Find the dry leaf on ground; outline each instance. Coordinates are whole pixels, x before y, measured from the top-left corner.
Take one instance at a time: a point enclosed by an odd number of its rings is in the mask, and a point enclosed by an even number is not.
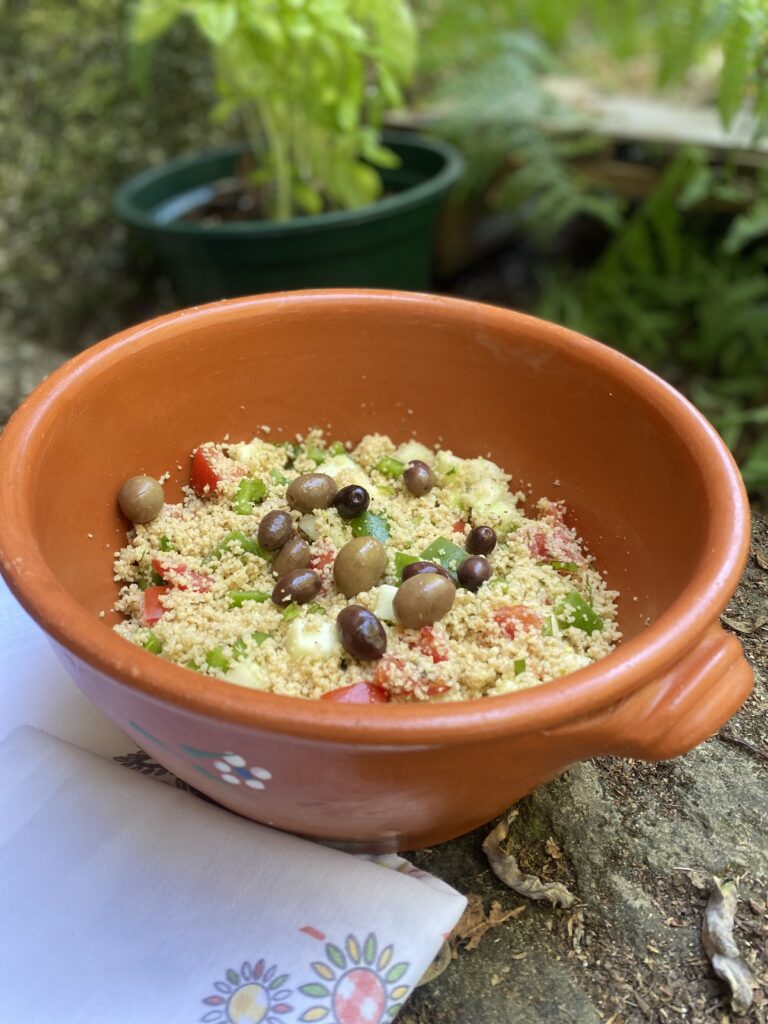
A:
[[[554,905],[566,908],[573,905],[575,898],[563,884],[558,882],[542,882],[539,878],[521,871],[514,856],[502,848],[507,838],[511,816],[507,814],[483,841],[483,848],[492,870],[499,879],[519,894],[535,900],[547,900]]]
[[[752,623],[745,622],[733,619],[725,615],[720,615],[721,621],[734,631],[744,635],[752,635],[768,623],[768,616],[762,616]]]
[[[765,570],[768,570],[768,559],[763,553],[760,549],[754,548],[753,551],[756,560],[759,567]]]
[[[463,942],[465,950],[473,950],[477,948],[485,934],[491,929],[497,927],[510,919],[518,916],[524,912],[525,906],[520,906],[508,911],[503,910],[499,901],[493,900],[487,913],[484,908],[482,897],[471,892],[468,896],[468,903],[464,913],[451,934],[450,940],[454,948],[458,942]]]
[[[425,972],[417,983],[415,987],[421,987],[433,981],[443,973],[451,961],[452,957],[451,948],[448,941],[444,941],[436,956]]]
[[[731,1007],[736,1014],[746,1013],[753,1001],[754,978],[748,965],[741,955],[733,937],[733,931],[737,901],[737,885],[731,880],[721,881],[715,877],[715,886],[705,910],[702,928],[702,942],[716,974],[727,982],[731,990]]]

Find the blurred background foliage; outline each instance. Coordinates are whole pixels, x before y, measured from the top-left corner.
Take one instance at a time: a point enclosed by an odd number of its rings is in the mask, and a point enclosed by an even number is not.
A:
[[[469,159],[467,176],[453,203],[454,220],[487,224],[482,252],[444,259],[439,289],[527,308],[607,341],[660,372],[689,395],[713,421],[739,457],[747,482],[756,492],[768,489],[768,176],[758,142],[768,130],[768,7],[763,0],[415,0],[421,31],[419,68],[408,117],[459,144]],[[133,255],[111,209],[112,189],[131,174],[184,151],[199,150],[223,141],[225,129],[208,118],[214,101],[208,54],[191,26],[180,21],[154,51],[128,45],[129,0],[0,0],[0,59],[4,82],[0,100],[0,305],[5,331],[67,350],[79,349],[117,328],[173,305],[173,297]],[[746,97],[754,135],[735,152],[604,137],[556,80],[585,79],[603,92],[663,97],[697,106],[717,105],[726,124],[739,124]],[[640,170],[647,186],[635,194],[594,170],[607,161]]]

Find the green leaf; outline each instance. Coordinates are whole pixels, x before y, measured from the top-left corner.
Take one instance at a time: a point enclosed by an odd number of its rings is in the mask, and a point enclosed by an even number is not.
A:
[[[237,24],[238,14],[237,3],[233,0],[196,0],[191,12],[200,31],[214,46],[219,46],[231,36]]]
[[[334,965],[341,969],[346,968],[346,959],[342,950],[334,944],[328,943],[325,947],[325,951],[328,958]]]
[[[751,489],[763,491],[768,490],[768,437],[764,437],[753,446],[741,468],[743,478],[746,486]]]
[[[134,6],[131,18],[130,34],[132,42],[139,43],[145,43],[155,39],[165,33],[182,12],[183,6],[183,0],[141,0]]]
[[[330,993],[329,989],[325,986],[319,983],[311,983],[300,986],[299,991],[304,994],[311,997],[320,998],[328,997]]]
[[[410,964],[402,962],[393,966],[386,975],[387,982],[392,983],[398,981],[406,972]]]
[[[373,963],[377,952],[377,941],[374,933],[370,933],[366,939],[363,948],[363,954],[365,961],[369,965]]]
[[[752,33],[749,21],[742,15],[737,6],[733,11],[730,22],[723,36],[723,65],[721,73],[718,103],[722,121],[725,127],[729,127],[735,115],[743,103],[751,70],[750,61],[752,46]]]

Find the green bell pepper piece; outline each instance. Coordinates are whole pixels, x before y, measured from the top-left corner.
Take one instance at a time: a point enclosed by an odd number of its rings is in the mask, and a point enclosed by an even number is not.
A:
[[[466,558],[470,557],[468,552],[445,537],[438,537],[422,552],[421,559],[438,563],[454,575],[458,567]]]
[[[148,636],[142,645],[144,649],[153,654],[160,654],[163,648],[163,645],[160,639],[151,631],[149,631]]]
[[[319,465],[326,460],[326,451],[322,448],[318,446],[307,447],[306,453],[307,457],[314,461],[316,465]]]
[[[517,675],[523,673],[526,669],[526,659],[518,659],[514,661],[514,674]]]
[[[554,609],[553,613],[558,625],[562,630],[573,626],[591,635],[593,632],[603,629],[604,623],[602,619],[592,608],[577,591],[571,591]],[[544,624],[542,628],[542,635],[548,636],[553,634],[551,616]]]
[[[403,569],[408,565],[417,562],[421,560],[420,556],[416,556],[401,552],[396,552],[394,558],[395,571],[397,576],[402,577]]]
[[[159,543],[159,547],[161,551],[166,552],[173,551],[174,549],[169,538],[166,536],[162,536]]]
[[[243,637],[239,637],[232,643],[232,649],[233,657],[237,660],[239,660],[245,656],[247,652],[247,644]]]
[[[368,511],[349,521],[354,537],[369,536],[373,537],[384,545],[389,537],[389,525],[387,521],[383,516]]]
[[[384,475],[391,478],[400,478],[404,473],[406,468],[405,464],[391,456],[384,456],[379,461],[374,468]]]
[[[563,571],[573,574],[578,574],[581,568],[574,562],[554,560],[549,560],[542,563],[550,566],[556,570]]]
[[[257,646],[261,646],[270,636],[270,634],[265,632],[256,631],[251,634],[252,639]]]
[[[341,441],[334,441],[329,447],[329,452],[333,455],[339,455],[346,454],[346,449],[344,445]]]
[[[264,603],[269,599],[270,595],[268,592],[255,590],[234,590],[229,592],[230,606],[236,608],[242,606],[245,601],[252,601],[256,603]]]
[[[219,543],[215,545],[203,560],[203,564],[219,559],[229,548],[234,542],[238,542],[244,553],[254,554],[266,559],[270,558],[270,553],[263,548],[255,541],[248,538],[242,530],[235,530],[229,532]]]
[[[270,474],[275,482],[279,484],[287,484],[288,480],[277,468],[273,468],[270,470]]]
[[[282,616],[284,621],[291,621],[299,615],[300,611],[300,606],[292,603],[283,608]]]
[[[240,481],[233,503],[233,508],[236,513],[240,515],[247,515],[252,513],[254,504],[261,502],[267,494],[267,487],[263,480],[257,478],[251,479],[245,478]]]
[[[218,646],[205,653],[205,659],[208,666],[220,669],[226,672],[230,666],[229,660],[224,654],[220,646]]]

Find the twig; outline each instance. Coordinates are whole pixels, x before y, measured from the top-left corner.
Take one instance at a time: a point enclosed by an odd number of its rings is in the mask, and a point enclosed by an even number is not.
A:
[[[768,762],[768,752],[760,748],[746,739],[736,736],[731,733],[722,730],[717,733],[718,738],[724,741],[743,748],[755,756],[764,761]]]

